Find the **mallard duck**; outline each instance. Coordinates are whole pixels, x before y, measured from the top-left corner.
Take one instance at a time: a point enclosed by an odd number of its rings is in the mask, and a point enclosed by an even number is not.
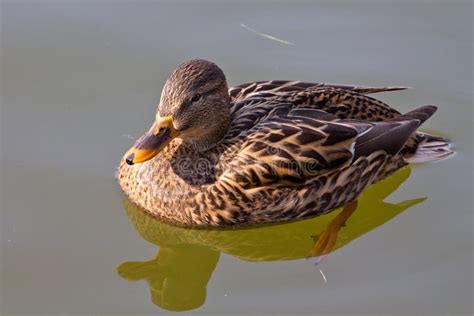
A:
[[[366,95],[377,92],[399,90],[403,87],[368,87],[332,85],[294,81],[260,81],[243,84],[229,89],[223,71],[214,63],[203,60],[191,60],[180,65],[170,76],[164,86],[153,125],[124,156],[119,166],[118,177],[121,188],[130,200],[148,212],[168,222],[185,226],[229,227],[239,225],[251,225],[300,219],[323,214],[342,206],[353,204],[367,186],[388,176],[408,163],[440,159],[452,154],[449,144],[442,138],[418,132],[417,128],[436,111],[436,106],[424,106],[403,114],[384,103]]]

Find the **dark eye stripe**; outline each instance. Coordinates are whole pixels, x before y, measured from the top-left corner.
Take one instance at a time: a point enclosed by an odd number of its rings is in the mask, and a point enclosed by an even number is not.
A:
[[[181,108],[185,108],[192,104],[193,102],[198,100],[193,100],[193,98],[197,95],[201,96],[198,98],[201,99],[206,96],[212,94],[218,90],[219,90],[220,86],[217,86],[212,89],[200,94],[199,93],[195,95],[189,99],[185,101],[181,107]]]
[[[193,101],[191,96],[191,98],[187,100],[180,106],[175,114],[177,116],[181,115],[183,111],[185,111],[188,107],[192,105]],[[212,94],[217,91],[221,88],[221,85],[218,85],[213,88],[212,89],[202,93],[200,93],[200,99],[204,98],[205,97],[208,95]]]

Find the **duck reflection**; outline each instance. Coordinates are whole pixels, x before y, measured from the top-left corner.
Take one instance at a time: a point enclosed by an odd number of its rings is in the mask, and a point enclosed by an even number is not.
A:
[[[222,252],[243,260],[258,262],[281,260],[294,260],[316,255],[318,263],[328,254],[348,244],[358,237],[385,223],[410,207],[425,200],[425,198],[419,198],[396,203],[388,203],[383,201],[402,184],[410,175],[411,171],[409,167],[405,167],[390,177],[367,188],[364,194],[359,197],[357,206],[310,219],[283,224],[243,229],[213,230],[180,228],[166,224],[150,216],[128,201],[124,201],[124,207],[128,216],[136,229],[145,240],[160,246],[154,259],[144,262],[127,262],[120,265],[117,269],[120,276],[129,281],[145,280],[149,283],[153,303],[165,309],[175,311],[191,310],[205,303],[207,285]]]

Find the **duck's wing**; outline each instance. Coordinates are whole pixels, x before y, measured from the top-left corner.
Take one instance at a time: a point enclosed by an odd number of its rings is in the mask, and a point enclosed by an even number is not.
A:
[[[375,87],[371,87],[355,85],[344,85],[308,82],[281,80],[272,80],[270,81],[259,81],[249,82],[230,88],[229,93],[231,97],[234,101],[242,100],[253,96],[258,93],[265,92],[294,92],[324,87],[336,88],[349,91],[353,91],[362,94],[368,94],[382,92],[404,90],[408,87],[397,86]]]
[[[244,99],[233,102],[231,110],[233,117],[236,118],[249,115],[253,116],[271,110],[273,106],[283,103],[291,103],[294,108],[308,107],[324,111],[334,115],[341,119],[354,119],[370,121],[385,121],[399,116],[400,112],[381,101],[364,94],[359,93],[355,90],[348,90],[327,86],[321,86],[298,91],[277,92],[268,90],[250,93]]]
[[[263,187],[294,186],[303,185],[312,179],[323,174],[341,170],[362,157],[367,157],[376,152],[391,156],[396,155],[403,147],[411,135],[422,122],[416,115],[403,116],[391,121],[383,122],[370,122],[355,120],[340,120],[335,116],[322,111],[310,108],[294,108],[286,111],[280,110],[256,126],[248,136],[241,149],[219,180],[224,185],[235,188],[240,188],[245,191]],[[434,113],[435,108],[422,109],[419,113],[428,112]]]

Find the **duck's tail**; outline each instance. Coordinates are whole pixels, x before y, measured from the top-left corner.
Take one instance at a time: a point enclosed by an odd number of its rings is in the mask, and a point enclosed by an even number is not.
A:
[[[449,142],[441,137],[431,135],[417,131],[410,139],[405,146],[404,150],[402,150],[404,160],[408,163],[417,163],[433,161],[443,159],[453,154],[454,150],[451,150]],[[420,125],[435,113],[437,108],[434,106],[429,105],[421,107],[402,115],[393,120],[414,119],[420,121]]]
[[[416,151],[412,154],[404,156],[404,160],[408,163],[418,163],[434,161],[443,159],[451,156],[455,152],[449,147],[451,147],[448,141],[440,137],[427,134],[421,132],[417,132],[417,136],[422,140],[418,144]]]

